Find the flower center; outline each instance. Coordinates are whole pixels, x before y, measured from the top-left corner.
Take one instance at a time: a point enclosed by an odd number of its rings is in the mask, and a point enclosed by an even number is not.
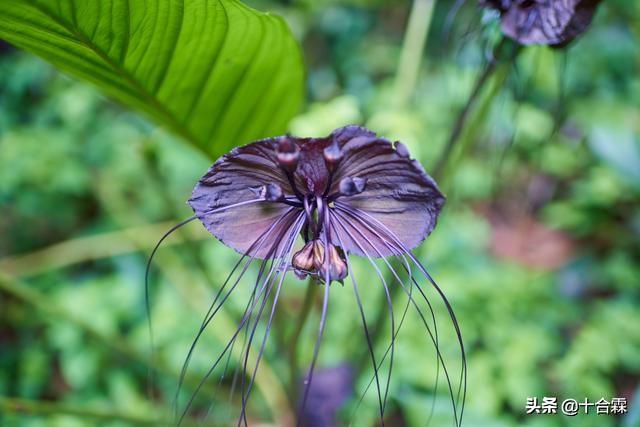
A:
[[[336,187],[333,186],[335,175],[344,157],[342,150],[335,139],[322,151],[322,159],[311,158],[308,165],[302,164],[301,148],[290,139],[282,139],[278,144],[276,151],[278,165],[284,173],[294,195],[288,197],[279,185],[272,183],[265,185],[259,193],[266,201],[284,203],[304,210],[305,218],[302,234],[305,244],[301,250],[295,253],[292,259],[292,265],[299,277],[313,275],[324,281],[343,280],[348,272],[344,251],[333,242],[328,223],[329,210],[333,208],[335,200],[341,197],[350,197],[362,193],[365,189],[368,180],[357,177],[343,177]],[[325,183],[324,191],[313,191],[308,188],[303,188],[299,185],[300,179],[296,180],[296,173],[302,165],[302,170],[307,170],[307,166],[317,174],[316,181]],[[324,162],[324,170],[318,172],[318,159],[321,166]]]

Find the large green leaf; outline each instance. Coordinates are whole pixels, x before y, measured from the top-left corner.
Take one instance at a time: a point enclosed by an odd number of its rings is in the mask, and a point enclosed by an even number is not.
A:
[[[121,102],[142,111],[212,155],[217,155],[229,147],[282,132],[288,121],[299,110],[303,95],[303,69],[299,47],[287,26],[280,17],[258,12],[235,0],[0,0],[0,38],[38,55],[65,71],[90,81]]]

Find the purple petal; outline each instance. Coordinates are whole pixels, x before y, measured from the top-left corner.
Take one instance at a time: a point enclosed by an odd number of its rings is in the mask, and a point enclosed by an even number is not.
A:
[[[301,204],[303,196],[308,200],[336,195],[336,203],[370,214],[378,224],[398,237],[407,248],[414,248],[434,229],[444,198],[434,182],[417,162],[411,159],[407,147],[397,142],[395,146],[366,129],[356,126],[347,126],[324,138],[297,138],[289,136],[259,141],[236,149],[216,162],[195,188],[189,202],[197,216],[211,233],[227,245],[242,253],[262,258],[270,258],[291,230],[302,209],[289,206],[291,198]],[[295,145],[290,152],[296,152],[296,165],[287,170],[278,156],[284,142]],[[370,239],[380,239],[384,234],[377,230],[369,230],[356,218],[345,218],[345,227],[356,227]],[[348,252],[365,255],[338,226],[332,223],[333,233],[340,233],[346,243],[343,249]],[[370,251],[371,246],[364,246],[371,256],[385,256],[392,254],[387,245],[377,244],[383,250],[381,255]],[[260,247],[255,246],[263,234],[269,234]],[[332,156],[327,160],[327,149]],[[296,192],[290,183],[295,182]]]
[[[340,197],[336,203],[366,212],[379,222],[378,227],[385,227],[397,236],[407,248],[412,249],[420,244],[434,229],[440,211],[445,201],[434,180],[427,174],[419,163],[409,158],[408,151],[404,145],[399,145],[396,150],[389,141],[377,137],[367,130],[360,128],[359,132],[351,128],[347,134],[351,138],[341,143],[344,157],[334,176],[332,191],[338,191],[341,180],[348,177],[364,179],[367,183],[363,192],[349,197]],[[383,257],[392,253],[381,240],[381,233],[374,233],[354,218],[350,218],[350,227],[356,227],[381,250]],[[342,238],[348,252],[365,255],[341,228],[334,224],[333,229]],[[371,249],[369,256],[382,256],[366,245],[365,249]]]
[[[268,139],[235,149],[218,160],[197,184],[188,202],[198,218],[212,234],[228,246],[241,253],[261,258],[270,258],[281,249],[285,235],[292,230],[297,214],[291,211],[290,207],[282,203],[260,202],[249,204],[240,204],[259,198],[257,189],[270,184],[274,184],[280,187],[285,195],[292,195],[292,190],[285,175],[277,164],[276,149],[278,139]],[[264,239],[256,243],[263,235]]]

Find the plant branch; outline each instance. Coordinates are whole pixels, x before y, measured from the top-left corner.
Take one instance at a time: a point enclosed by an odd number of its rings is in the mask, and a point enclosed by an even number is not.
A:
[[[459,142],[464,131],[471,114],[474,110],[480,96],[483,92],[483,90],[499,68],[499,65],[502,65],[515,59],[520,51],[519,47],[505,38],[503,38],[494,49],[491,57],[481,73],[478,77],[474,86],[466,103],[458,114],[444,148],[435,166],[433,175],[436,180],[443,178],[446,167],[456,146]],[[504,51],[512,48],[512,53],[507,53],[507,57],[503,59]]]
[[[296,404],[296,400],[298,395],[298,376],[299,366],[298,361],[299,339],[312,310],[313,304],[319,285],[314,279],[310,279],[307,285],[302,307],[300,311],[296,327],[289,341],[288,351],[290,372],[290,382],[289,391],[292,404]]]
[[[414,90],[418,77],[422,56],[427,39],[432,19],[435,0],[414,0],[412,8],[410,12],[408,25],[404,39],[395,82],[395,98],[397,105],[402,106],[406,104]]]

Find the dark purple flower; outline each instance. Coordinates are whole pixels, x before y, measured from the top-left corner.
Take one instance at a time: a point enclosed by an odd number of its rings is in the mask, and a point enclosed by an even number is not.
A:
[[[324,298],[314,355],[305,381],[306,387],[301,399],[301,412],[305,407],[328,311],[330,284],[334,281],[342,282],[349,276],[354,291],[375,373],[381,418],[385,410],[393,360],[395,338],[410,304],[415,307],[436,349],[438,366],[442,365],[452,399],[456,421],[460,422],[464,400],[458,401],[466,375],[464,353],[458,325],[450,305],[437,285],[411,252],[432,232],[445,199],[434,181],[400,142],[394,144],[361,127],[349,126],[336,130],[326,138],[302,138],[287,136],[262,140],[233,150],[219,159],[197,184],[189,201],[195,215],[216,238],[243,255],[216,295],[190,350],[183,368],[184,374],[198,339],[236,287],[253,261],[259,260],[260,268],[243,316],[234,335],[203,380],[207,379],[232,347],[243,329],[247,335],[241,388],[242,410],[238,424],[246,420],[246,405],[271,326],[281,289],[286,275],[291,271],[299,278],[312,277],[317,284],[324,284]],[[391,344],[382,358],[376,361],[359,292],[358,282],[352,273],[351,255],[367,258],[383,287],[391,319]],[[438,348],[437,328],[431,304],[418,281],[419,276],[425,278],[445,304],[457,334],[462,353],[460,386],[455,399],[448,372]],[[394,281],[409,298],[400,324],[396,326],[388,281],[378,263],[391,272]],[[257,325],[270,301],[270,307],[266,328],[254,366],[248,370],[247,363]],[[382,389],[378,371],[388,354],[390,357],[386,388]],[[418,298],[427,303],[432,316],[425,318],[413,295],[413,289],[418,289]],[[397,258],[402,266],[399,270],[388,261],[388,257]],[[189,410],[191,400],[182,415]]]
[[[581,34],[586,31],[592,20],[600,0],[480,0],[480,5],[496,9],[501,15],[502,33],[524,45],[537,44],[561,47],[568,44]]]
[[[260,141],[235,149],[215,163],[196,186],[189,202],[197,217],[214,236],[237,251],[261,259],[283,257],[290,248],[285,247],[287,239],[299,222],[303,222],[303,238],[307,245],[293,256],[293,267],[298,273],[315,275],[322,281],[342,280],[346,275],[344,253],[380,257],[403,252],[414,248],[432,231],[445,200],[432,178],[427,175],[419,163],[410,159],[407,149],[400,143],[393,144],[360,127],[352,126],[337,130],[326,138],[299,138],[287,136]],[[384,242],[386,233],[390,233],[398,239],[404,250]],[[260,246],[255,244],[259,237],[272,227]],[[385,233],[380,233],[375,229],[384,229]]]

